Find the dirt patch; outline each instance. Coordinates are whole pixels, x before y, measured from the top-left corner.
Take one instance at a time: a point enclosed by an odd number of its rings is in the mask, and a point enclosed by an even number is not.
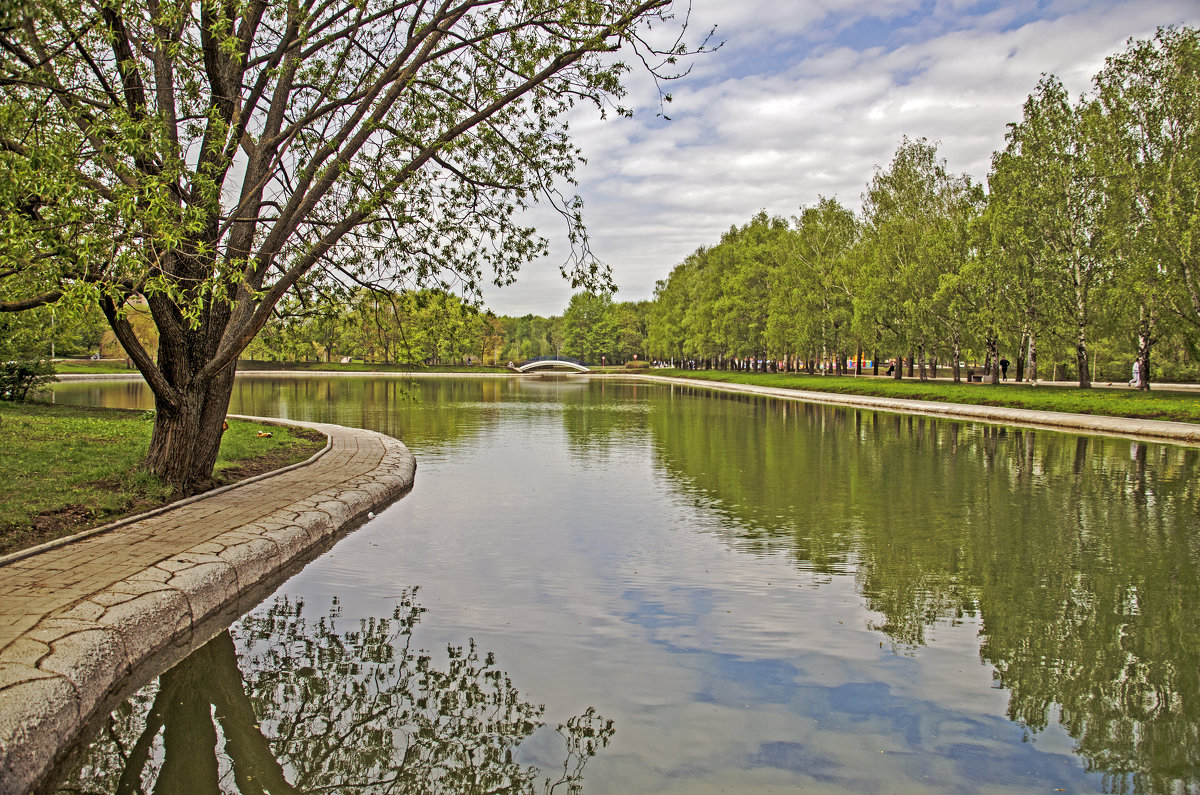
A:
[[[278,451],[261,454],[239,465],[223,469],[217,473],[214,487],[233,483],[276,470],[295,462],[295,451]],[[289,428],[292,436],[304,439],[314,444],[312,455],[324,446],[327,440],[324,434],[314,430],[297,427]]]
[[[241,465],[227,468],[218,473],[216,485],[225,485],[238,482],[245,479],[277,470],[294,462],[292,456],[283,452],[261,455]]]
[[[98,515],[91,507],[80,505],[71,505],[54,511],[49,511],[36,515],[28,526],[10,526],[0,531],[0,554],[4,554],[44,543],[60,537],[70,535],[98,524]]]

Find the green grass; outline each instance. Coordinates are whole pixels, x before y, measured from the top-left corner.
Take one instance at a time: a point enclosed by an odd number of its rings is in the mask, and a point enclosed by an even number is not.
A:
[[[149,444],[152,420],[148,412],[29,403],[0,403],[0,444],[5,452],[0,458],[0,555],[166,504],[175,496],[170,488],[139,467]],[[214,476],[218,482],[229,482],[308,458],[326,443],[321,434],[298,434],[295,429],[232,420],[224,436]],[[259,431],[272,433],[270,437],[257,437]]]
[[[997,385],[977,383],[970,384],[936,381],[923,383],[915,379],[894,380],[889,378],[816,376],[801,374],[709,371],[656,370],[652,374],[780,388],[897,398],[1019,408],[1098,415],[1200,423],[1200,393],[1156,391],[1142,392],[1136,390],[1098,388],[1083,390],[1077,388],[1008,382]]]
[[[440,372],[457,373],[493,373],[508,372],[506,368],[480,365],[448,365],[426,366],[418,364],[384,364],[355,361],[345,364],[338,362],[293,362],[241,360],[238,365],[239,372],[270,370],[281,370],[305,372],[367,372],[436,373]]]
[[[126,367],[123,360],[60,360],[54,362],[56,374],[138,374],[136,368],[131,369]]]
[[[447,372],[455,373],[508,372],[505,367],[454,365],[427,366],[412,364],[381,364],[356,361],[346,364],[339,362],[290,362],[241,360],[238,366],[238,371],[282,370],[304,372]],[[58,374],[137,374],[138,370],[125,367],[124,360],[84,360],[55,360],[55,369]]]

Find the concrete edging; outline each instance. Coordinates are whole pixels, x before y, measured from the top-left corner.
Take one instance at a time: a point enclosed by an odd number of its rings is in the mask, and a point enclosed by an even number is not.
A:
[[[289,503],[258,520],[229,529],[210,540],[168,556],[151,566],[48,615],[0,652],[0,794],[37,791],[91,722],[106,715],[135,685],[138,671],[164,658],[177,660],[218,633],[226,623],[213,620],[229,613],[229,607],[262,590],[261,585],[304,562],[364,516],[407,492],[414,482],[416,461],[403,443],[376,432],[318,423],[283,421],[356,441],[367,436],[384,447],[380,462],[365,473],[317,490],[305,499]],[[256,481],[280,475],[283,469],[220,490],[227,494]],[[285,471],[310,466],[324,455],[318,455]],[[245,418],[280,423],[276,418]],[[184,503],[202,502],[210,493]],[[154,513],[179,508],[179,503]]]
[[[1200,445],[1200,428],[1198,424],[1013,408],[809,391],[637,373],[611,376],[729,392],[746,393],[806,402],[971,421],[1143,439],[1189,445]]]

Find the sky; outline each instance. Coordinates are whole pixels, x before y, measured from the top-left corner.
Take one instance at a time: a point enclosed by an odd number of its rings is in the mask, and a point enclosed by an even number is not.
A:
[[[593,253],[611,267],[619,302],[653,298],[654,284],[699,247],[715,244],[729,227],[745,225],[759,210],[789,218],[826,195],[857,211],[874,170],[887,166],[903,136],[936,142],[951,171],[985,181],[993,151],[1003,148],[1007,123],[1020,120],[1021,106],[1043,74],[1056,74],[1074,96],[1085,92],[1107,56],[1123,50],[1129,38],[1147,39],[1163,25],[1200,25],[1199,0],[692,0],[689,33],[694,43],[715,25],[719,50],[692,58],[690,74],[665,86],[674,97],[662,119],[657,87],[645,73],[632,72],[626,81],[633,118],[600,117],[593,108],[577,108],[570,120],[573,137],[587,161],[576,173]],[[558,273],[569,253],[563,222],[545,210],[531,214],[551,244],[550,257],[524,265],[515,285],[485,288],[485,304],[499,315],[562,315],[573,291]],[[687,0],[676,0],[676,14],[686,12]]]

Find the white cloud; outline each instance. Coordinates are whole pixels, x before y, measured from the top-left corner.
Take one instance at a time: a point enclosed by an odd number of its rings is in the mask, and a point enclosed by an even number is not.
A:
[[[571,127],[589,162],[578,175],[595,253],[612,266],[622,301],[649,298],[655,282],[696,248],[714,243],[729,226],[744,224],[759,209],[789,217],[821,195],[835,196],[854,208],[876,166],[886,166],[902,136],[935,139],[952,169],[985,179],[993,150],[1002,147],[1007,122],[1018,120],[1022,103],[1043,73],[1056,73],[1075,95],[1084,91],[1106,56],[1120,50],[1129,37],[1146,38],[1161,24],[1200,24],[1200,9],[1187,0],[1071,0],[1002,2],[971,0],[860,0],[783,4],[775,0],[694,0],[693,30],[716,23],[725,45],[715,54],[699,57],[690,76],[670,86],[675,99],[666,109],[673,121],[663,122],[650,80],[634,77],[629,99],[638,104],[634,119],[598,120],[594,112],[576,114]],[[557,263],[565,259],[564,242],[555,238],[550,260],[526,265],[516,286],[486,292],[487,304],[502,314],[559,314],[572,292],[558,275]],[[553,224],[545,231],[561,238]]]

